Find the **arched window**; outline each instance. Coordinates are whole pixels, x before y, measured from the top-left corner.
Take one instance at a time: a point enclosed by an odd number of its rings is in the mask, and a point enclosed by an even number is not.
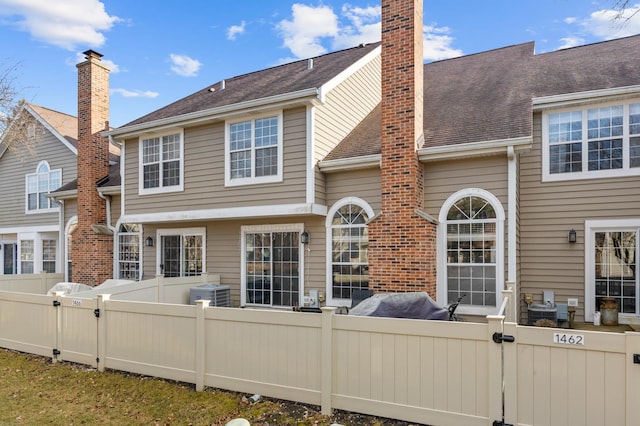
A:
[[[27,211],[34,211],[50,209],[58,206],[46,196],[50,192],[57,189],[61,186],[61,169],[51,170],[47,161],[41,161],[38,165],[35,173],[26,175],[26,201]]]
[[[327,250],[328,266],[328,286],[329,302],[338,305],[349,305],[354,290],[368,289],[369,280],[368,269],[368,221],[373,215],[373,211],[365,201],[354,197],[349,197],[336,203],[330,211],[327,220],[327,239],[331,242]]]
[[[446,303],[451,303],[464,294],[461,304],[472,308],[470,313],[486,313],[486,308],[493,308],[497,306],[503,273],[502,268],[503,239],[502,232],[504,217],[502,208],[498,200],[488,192],[476,188],[455,193],[443,206],[440,217],[444,234],[440,246],[444,254],[441,270],[444,276],[440,281],[440,293],[446,295]]]

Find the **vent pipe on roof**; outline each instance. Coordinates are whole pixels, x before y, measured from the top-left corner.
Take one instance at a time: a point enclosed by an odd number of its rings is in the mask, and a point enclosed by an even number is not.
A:
[[[222,80],[220,84],[220,89],[223,90],[225,89],[226,84],[225,80]]]
[[[308,58],[307,69],[309,70],[313,69],[313,60],[311,57],[309,60]]]

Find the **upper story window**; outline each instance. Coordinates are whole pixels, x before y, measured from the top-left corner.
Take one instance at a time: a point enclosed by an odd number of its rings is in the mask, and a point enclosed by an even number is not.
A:
[[[596,107],[547,113],[543,114],[543,180],[550,181],[604,177],[613,177],[640,174],[640,102],[610,104]]]
[[[282,181],[282,161],[283,143],[282,114],[278,113],[258,118],[245,119],[241,121],[227,122],[225,138],[225,182],[227,186],[257,183],[276,182]]]
[[[46,197],[51,191],[58,189],[61,185],[61,169],[51,170],[47,161],[41,161],[37,167],[35,172],[26,176],[26,207],[27,212],[37,212],[57,208],[57,204]]]
[[[140,139],[140,162],[139,173],[140,185],[139,190],[140,194],[149,194],[162,192],[179,191],[183,189],[183,133],[180,131],[168,134],[156,135],[149,137],[144,137]]]

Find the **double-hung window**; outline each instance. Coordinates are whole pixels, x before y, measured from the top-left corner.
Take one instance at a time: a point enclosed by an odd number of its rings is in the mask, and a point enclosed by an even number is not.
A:
[[[56,203],[46,197],[48,194],[61,186],[61,169],[51,170],[47,161],[41,161],[38,165],[35,172],[26,176],[26,212],[40,212],[58,208]]]
[[[225,138],[225,184],[229,186],[256,183],[262,183],[282,181],[282,160],[283,144],[282,113],[276,113],[257,118],[246,119],[239,121],[227,122]]]
[[[149,194],[162,192],[181,191],[183,187],[183,135],[182,131],[178,131],[167,134],[149,136],[140,139],[140,174],[139,172],[140,185],[139,190],[140,194]]]
[[[553,112],[543,114],[543,180],[548,181],[634,175],[640,175],[640,102],[617,103]]]

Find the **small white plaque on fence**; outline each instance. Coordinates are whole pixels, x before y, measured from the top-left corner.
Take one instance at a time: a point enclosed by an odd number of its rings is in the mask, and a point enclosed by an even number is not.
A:
[[[559,333],[554,333],[553,342],[556,344],[579,345],[584,345],[584,335],[575,334]]]
[[[73,299],[72,302],[72,306],[81,306],[82,304],[82,300],[78,299]]]

